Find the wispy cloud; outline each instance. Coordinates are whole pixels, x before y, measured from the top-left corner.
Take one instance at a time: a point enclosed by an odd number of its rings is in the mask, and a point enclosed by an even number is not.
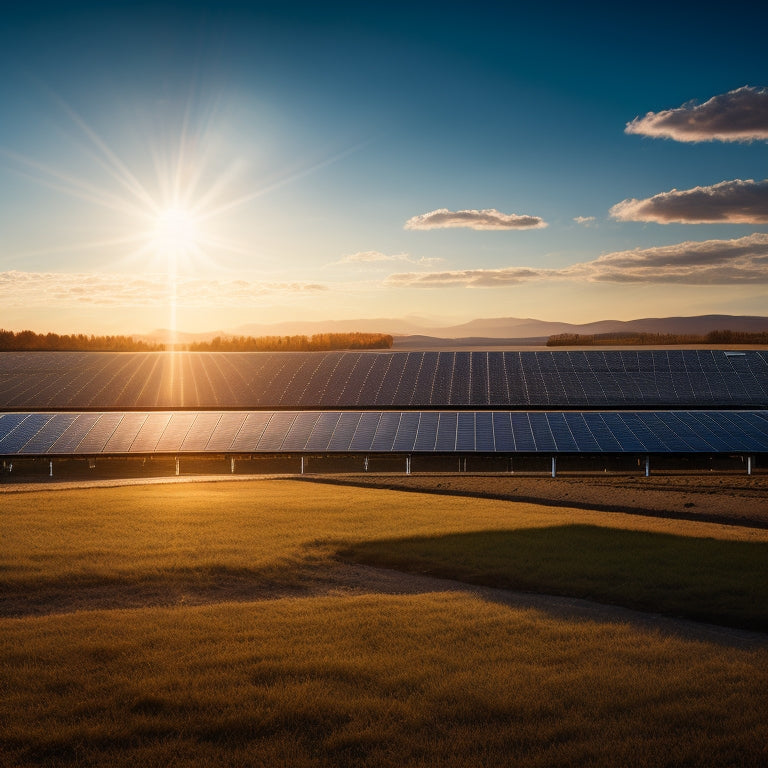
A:
[[[95,306],[100,307],[168,307],[171,291],[167,279],[162,275],[143,275],[139,277],[124,274],[88,273],[58,273],[9,271],[0,273],[0,305],[7,307],[28,307],[32,306],[63,307]],[[328,290],[328,285],[306,282],[261,282],[242,280],[215,280],[186,278],[178,280],[176,287],[176,300],[179,306],[194,307],[211,307],[249,304],[256,298],[273,295],[289,295],[314,294]]]
[[[581,225],[587,226],[591,226],[597,219],[593,216],[577,216],[573,218],[573,221]]]
[[[404,262],[413,264],[430,265],[440,263],[443,259],[435,257],[427,257],[415,258],[406,253],[402,253],[389,255],[376,251],[364,251],[346,255],[336,262],[333,262],[334,265],[345,264],[360,264],[364,265],[385,263],[390,262]]]
[[[434,288],[447,287],[499,287],[540,280],[568,280],[588,282],[633,283],[671,283],[697,285],[720,284],[768,284],[768,234],[756,233],[746,237],[730,240],[690,241],[672,245],[604,254],[593,260],[558,269],[548,269],[521,267],[390,274],[386,281],[389,286]]]
[[[611,217],[623,221],[650,221],[660,223],[747,223],[751,224],[768,223],[768,180],[759,181],[738,179],[709,186],[701,186],[686,190],[671,190],[646,199],[627,199],[613,206],[610,211]]]
[[[527,215],[507,214],[502,213],[495,209],[451,211],[447,209],[440,209],[410,218],[405,224],[405,229],[414,230],[425,230],[449,228],[467,228],[477,230],[495,230],[538,229],[546,227],[546,223],[539,217]]]
[[[625,129],[626,133],[673,139],[680,142],[722,141],[739,141],[768,140],[768,88],[758,88],[744,86],[727,93],[715,96],[702,104],[691,102],[680,107],[655,113],[651,112],[628,123]]]

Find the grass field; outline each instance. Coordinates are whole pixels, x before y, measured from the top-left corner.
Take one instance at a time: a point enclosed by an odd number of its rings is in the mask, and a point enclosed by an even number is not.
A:
[[[0,686],[0,766],[304,766],[493,766],[634,766],[765,765],[768,761],[765,692],[768,688],[768,645],[693,640],[612,620],[567,620],[545,610],[509,608],[468,592],[391,595],[357,594],[327,588],[349,559],[391,563],[486,584],[589,597],[676,614],[703,615],[736,626],[765,626],[767,530],[496,501],[278,481],[212,485],[153,486],[0,496]]]

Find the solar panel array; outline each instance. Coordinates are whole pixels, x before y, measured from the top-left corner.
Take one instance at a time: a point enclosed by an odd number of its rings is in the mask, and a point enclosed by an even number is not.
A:
[[[220,454],[257,453],[514,453],[755,453],[768,452],[768,411],[588,411],[584,412],[476,411],[334,411],[166,412],[0,413],[0,457],[31,456],[216,453]]]
[[[332,409],[355,408],[398,409],[460,408],[714,408],[765,407],[768,402],[768,351],[752,351],[735,354],[716,350],[558,351],[477,352],[153,353],[7,352],[0,354],[0,410],[47,409],[97,410],[120,409]]]

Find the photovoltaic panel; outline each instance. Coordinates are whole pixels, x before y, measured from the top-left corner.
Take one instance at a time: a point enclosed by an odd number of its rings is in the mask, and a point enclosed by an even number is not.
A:
[[[223,414],[218,412],[211,413],[198,413],[185,436],[181,445],[181,450],[187,452],[204,451],[206,448],[221,419]]]
[[[451,452],[636,453],[768,453],[768,411],[663,411],[615,412],[420,411],[310,412],[304,411],[131,413],[28,413],[0,415],[0,455],[84,455],[138,453],[220,452],[227,453],[276,452]]]
[[[435,445],[435,450],[439,452],[442,451],[453,452],[456,448],[457,416],[457,412],[441,412],[439,415],[438,427]]]
[[[458,412],[457,417],[456,446],[456,450],[462,452],[475,452],[475,414],[472,412]]]
[[[414,450],[421,452],[431,452],[435,450],[439,421],[439,413],[432,411],[427,411],[420,414],[418,430]]]
[[[318,412],[298,412],[281,446],[281,451],[301,451],[305,450],[307,443],[319,416]]]
[[[373,451],[391,451],[394,443],[400,421],[401,415],[399,412],[382,412],[372,443],[371,447]]]
[[[563,413],[551,413],[546,415],[547,420],[558,451],[567,452],[575,452],[579,449]]]
[[[281,450],[284,441],[297,416],[296,412],[277,412],[272,415],[259,441],[257,449],[265,452]]]
[[[373,439],[381,417],[381,412],[363,412],[354,435],[349,445],[349,449],[353,451],[367,451],[371,450]]]
[[[493,413],[483,411],[474,413],[475,421],[475,447],[478,452],[493,452],[495,448],[493,417]]]
[[[219,415],[219,419],[208,440],[205,446],[206,451],[217,452],[215,451],[225,452],[229,450],[236,436],[241,429],[246,419],[246,414],[241,412],[225,412],[217,415]]]
[[[263,433],[272,415],[270,412],[256,412],[247,414],[245,419],[233,440],[230,450],[233,452],[244,452],[255,451]]]
[[[313,430],[307,441],[307,450],[312,451],[324,451],[329,449],[330,441],[336,427],[340,420],[341,414],[337,412],[321,412],[315,424]]]
[[[22,447],[20,452],[24,454],[38,455],[49,453],[52,446],[72,423],[77,416],[73,414],[55,414],[47,420],[47,421],[27,443]]]
[[[173,413],[170,418],[158,440],[154,450],[161,452],[177,452],[181,450],[181,447],[195,419],[195,413]]]
[[[509,413],[499,412],[492,413],[495,450],[501,452],[512,452],[516,450]]]
[[[417,412],[406,412],[401,414],[393,446],[394,451],[412,452],[415,448],[421,414]]]
[[[154,451],[163,433],[171,418],[171,414],[167,413],[150,413],[139,429],[137,434],[130,447],[130,452],[149,453]]]
[[[511,413],[510,417],[516,450],[518,452],[535,452],[537,448],[534,438],[528,413]]]
[[[78,446],[100,418],[100,414],[94,413],[83,413],[76,414],[74,419],[51,448],[50,452],[56,454],[71,454],[77,451]]]
[[[362,412],[346,412],[341,414],[328,446],[328,451],[334,451],[345,452],[350,450],[350,446],[354,435],[362,416]]]
[[[123,413],[104,413],[97,414],[98,418],[92,427],[73,450],[73,453],[86,454],[84,455],[99,453],[105,449],[111,437],[124,417]]]
[[[24,447],[45,425],[52,418],[52,414],[44,414],[35,413],[26,415],[13,430],[8,433],[0,442],[0,453],[19,453]]]

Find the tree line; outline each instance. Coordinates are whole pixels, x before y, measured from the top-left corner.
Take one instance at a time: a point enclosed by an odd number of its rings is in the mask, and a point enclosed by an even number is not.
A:
[[[29,330],[24,330],[17,332],[0,329],[0,351],[161,351],[165,349],[165,345],[157,343],[137,340],[130,336],[116,335],[101,336],[81,334],[62,334],[52,333],[38,334]]]
[[[350,332],[348,333],[321,333],[310,336],[304,335],[280,336],[264,336],[256,337],[250,336],[216,337],[210,341],[194,342],[186,346],[191,351],[312,351],[390,349],[393,345],[393,338],[390,334]]]
[[[709,344],[728,345],[737,344],[763,345],[768,344],[768,332],[747,332],[727,330],[713,330],[705,334],[673,334],[624,332],[597,334],[559,334],[548,337],[546,346],[577,346],[638,345],[664,345]]]

